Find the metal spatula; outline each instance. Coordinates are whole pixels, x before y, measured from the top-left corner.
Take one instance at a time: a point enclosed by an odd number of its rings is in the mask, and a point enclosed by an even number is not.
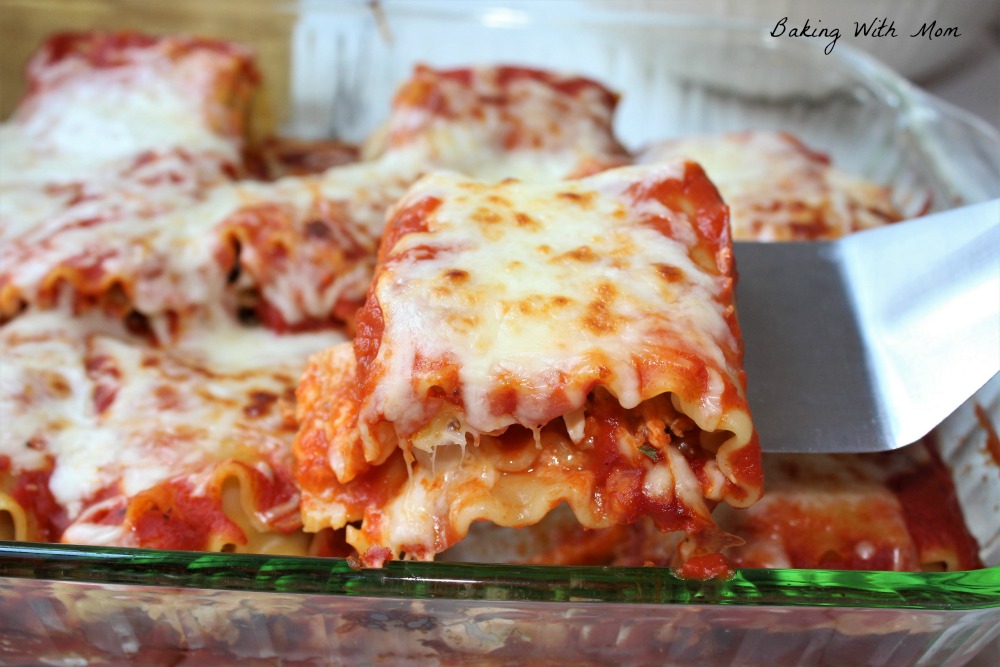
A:
[[[1000,199],[855,234],[833,242],[735,244],[738,311],[745,342],[749,400],[764,452],[869,452],[896,449],[922,438],[1000,370]]]

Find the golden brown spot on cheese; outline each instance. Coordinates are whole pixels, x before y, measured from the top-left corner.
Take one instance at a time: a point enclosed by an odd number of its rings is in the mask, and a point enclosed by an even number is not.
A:
[[[501,207],[508,208],[512,208],[513,206],[512,202],[508,199],[500,195],[493,193],[489,193],[485,198],[488,203]]]
[[[546,255],[552,253],[552,249],[548,244],[543,244],[537,247],[538,252]]]
[[[671,283],[681,282],[684,278],[684,274],[683,270],[675,266],[657,263],[653,265],[658,273],[666,282]]]
[[[540,310],[534,300],[530,297],[518,301],[514,304],[514,308],[523,315],[532,315]]]
[[[490,225],[498,224],[503,222],[503,216],[493,210],[483,207],[481,207],[475,210],[470,217],[475,222]]]
[[[620,326],[621,322],[615,315],[612,308],[612,304],[617,297],[618,292],[613,284],[603,280],[595,289],[595,297],[587,306],[582,319],[582,324],[587,330],[600,335],[613,334]]]
[[[585,208],[590,207],[597,196],[595,192],[590,191],[581,193],[569,191],[557,193],[557,197],[560,199],[577,204]]]
[[[449,327],[457,331],[465,333],[472,332],[480,325],[481,321],[478,315],[467,313],[448,317],[447,322]]]
[[[469,281],[469,274],[467,271],[460,269],[451,269],[444,272],[444,277],[452,282],[459,283],[463,283]]]
[[[437,284],[432,287],[431,292],[434,298],[438,298],[440,299],[447,298],[455,293],[455,290],[451,284],[444,283],[446,284]]]
[[[64,398],[69,396],[72,391],[71,386],[64,376],[54,372],[46,374],[46,381],[48,390],[51,395],[56,398]]]
[[[523,315],[550,315],[556,310],[568,306],[571,302],[570,298],[560,295],[553,296],[538,294],[530,295],[515,303],[511,307]]]
[[[573,249],[554,258],[552,261],[557,261],[565,259],[585,263],[593,263],[599,258],[589,246],[584,245]]]
[[[258,390],[250,392],[249,401],[243,408],[243,413],[250,418],[255,418],[265,416],[269,413],[273,406],[279,399],[278,395],[268,391]]]
[[[637,253],[637,249],[634,243],[626,235],[620,234],[616,234],[611,249],[607,254],[607,257],[614,268],[624,269],[629,266]]]
[[[527,213],[519,211],[515,213],[515,220],[518,226],[523,228],[530,229],[533,231],[537,231],[543,228],[540,222],[533,218]]]

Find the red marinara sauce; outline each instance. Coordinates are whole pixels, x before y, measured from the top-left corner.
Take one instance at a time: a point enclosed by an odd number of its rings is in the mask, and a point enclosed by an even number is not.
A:
[[[714,553],[691,557],[684,565],[675,570],[675,574],[682,579],[691,579],[701,581],[706,581],[714,579],[725,580],[732,578],[735,572],[722,554]]]

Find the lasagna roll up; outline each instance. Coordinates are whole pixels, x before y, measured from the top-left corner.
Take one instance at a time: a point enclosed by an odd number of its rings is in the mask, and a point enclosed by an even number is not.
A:
[[[303,535],[289,449],[297,427],[294,418],[294,386],[309,354],[343,338],[331,333],[284,335],[232,325],[190,332],[168,349],[126,332],[119,322],[97,316],[70,318],[60,311],[34,311],[0,328],[0,425],[0,538],[91,545],[303,555],[317,551],[327,535]]]
[[[485,180],[497,180],[507,177],[548,180],[589,174],[631,162],[631,157],[614,135],[613,122],[619,96],[594,80],[531,68],[507,66],[437,69],[417,65],[410,79],[400,86],[393,99],[392,112],[385,126],[367,141],[366,153],[399,157],[415,153],[422,156],[423,164],[453,170]]]
[[[886,188],[843,171],[833,165],[829,157],[807,146],[791,134],[780,132],[747,131],[716,135],[686,137],[656,142],[639,153],[636,161],[642,165],[688,158],[701,164],[717,187],[730,208],[733,238],[738,241],[810,241],[835,239],[851,233],[899,221],[903,216],[893,203],[892,193]]]
[[[434,173],[419,181],[393,211],[353,347],[338,347],[314,357],[299,390],[300,430],[295,444],[307,531],[362,521],[348,530],[348,540],[362,554],[375,545],[412,558],[429,559],[465,536],[472,522],[482,520],[505,526],[531,526],[564,501],[586,528],[600,528],[650,517],[660,530],[710,536],[715,529],[710,513],[717,502],[747,507],[761,495],[760,452],[745,396],[742,343],[733,302],[734,272],[727,208],[699,165],[681,162],[667,165],[619,168],[580,180],[546,184],[505,181],[491,185],[449,173]]]

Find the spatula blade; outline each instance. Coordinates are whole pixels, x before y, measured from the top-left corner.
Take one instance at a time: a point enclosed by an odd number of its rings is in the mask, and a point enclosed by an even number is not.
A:
[[[893,448],[883,427],[882,407],[869,378],[865,349],[832,243],[820,242],[788,243],[735,243],[738,276],[736,299],[746,352],[744,364],[748,379],[748,398],[764,452],[870,451]]]
[[[746,353],[748,397],[764,452],[859,452],[892,450],[923,437],[1000,371],[1000,203],[998,199],[854,234],[837,241],[805,243],[735,243],[738,280],[736,294]]]

